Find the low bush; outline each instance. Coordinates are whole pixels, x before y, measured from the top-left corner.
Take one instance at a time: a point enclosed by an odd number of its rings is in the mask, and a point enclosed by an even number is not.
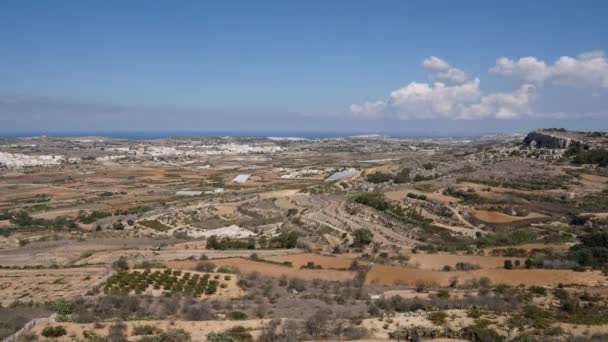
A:
[[[42,330],[41,335],[45,337],[51,338],[55,338],[63,336],[67,334],[67,333],[66,329],[62,326],[49,326],[51,327],[46,327]]]

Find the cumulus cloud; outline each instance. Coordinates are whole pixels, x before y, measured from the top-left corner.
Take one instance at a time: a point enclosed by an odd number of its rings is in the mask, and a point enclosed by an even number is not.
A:
[[[532,56],[520,58],[518,61],[503,57],[498,59],[495,66],[490,69],[490,72],[499,76],[522,79],[529,82],[541,83],[546,82],[550,82],[561,85],[566,85],[584,88],[602,89],[608,89],[608,60],[604,54],[600,51],[591,51],[579,55],[575,57],[562,56],[552,65]]]
[[[461,115],[461,118],[473,119],[478,118],[482,118],[491,115],[498,119],[512,119],[533,114],[530,104],[536,87],[529,84],[524,84],[515,91],[510,93],[498,92],[482,97],[480,102],[464,109]]]
[[[515,77],[523,79],[529,82],[542,82],[550,75],[549,68],[545,62],[541,61],[534,57],[527,57],[521,58],[517,61],[502,57],[498,59],[495,66],[489,70],[491,73],[507,77]]]
[[[444,71],[449,69],[450,67],[449,63],[435,56],[431,56],[423,60],[422,64],[424,68],[436,71]]]
[[[445,61],[435,56],[431,56],[422,62],[422,66],[435,72],[434,77],[445,82],[424,83],[412,82],[403,87],[391,92],[388,98],[380,100],[366,102],[362,104],[354,104],[350,106],[351,113],[363,117],[387,117],[405,119],[472,119],[493,117],[499,119],[510,119],[532,114],[530,104],[535,87],[529,84],[523,85],[512,93],[507,92],[484,95],[480,88],[480,82],[478,78],[472,79],[463,71],[453,67]]]
[[[449,63],[435,56],[431,56],[423,60],[422,65],[423,67],[432,71],[436,72],[435,77],[440,80],[448,82],[457,83],[463,83],[469,81],[469,76],[463,71],[457,68],[452,67]]]

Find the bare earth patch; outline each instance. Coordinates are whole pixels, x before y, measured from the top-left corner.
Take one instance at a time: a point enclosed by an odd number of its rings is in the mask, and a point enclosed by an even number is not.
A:
[[[436,270],[442,270],[444,265],[448,265],[454,268],[456,263],[460,262],[467,263],[476,264],[483,268],[503,268],[505,260],[519,260],[523,265],[524,258],[495,257],[489,256],[463,255],[453,254],[411,254],[408,264],[421,269]]]
[[[451,280],[456,276],[461,283],[467,280],[478,279],[482,277],[488,277],[494,284],[499,283],[504,283],[512,285],[517,285],[524,284],[528,286],[556,286],[559,284],[575,284],[589,286],[602,286],[608,283],[600,271],[575,272],[570,270],[536,269],[516,269],[512,270],[500,269],[485,269],[470,271],[454,271],[450,272],[427,270],[403,268],[392,266],[374,265],[367,274],[366,283],[394,284],[399,283],[413,285],[418,281],[434,283],[440,286],[448,286]]]
[[[292,267],[277,265],[269,263],[240,258],[227,258],[225,259],[216,259],[211,262],[219,266],[225,266],[236,267],[242,272],[250,273],[254,272],[273,277],[280,277],[284,276],[292,278],[298,278],[310,280],[315,279],[334,281],[342,281],[354,279],[355,272],[348,271],[301,269],[298,267]],[[177,269],[192,269],[196,266],[196,262],[192,261],[170,261],[165,263],[169,267]]]
[[[107,274],[106,268],[71,268],[69,269],[48,269],[26,270],[0,270],[0,304],[7,305],[16,300],[27,301],[44,302],[50,300],[69,297],[81,294],[98,282]]]
[[[509,223],[519,221],[541,218],[544,218],[548,216],[538,213],[530,213],[525,216],[513,216],[509,215],[499,212],[493,211],[475,210],[471,210],[472,214],[479,220],[490,223]]]
[[[351,265],[356,255],[336,256],[326,256],[310,253],[306,253],[302,254],[297,254],[291,255],[271,257],[267,259],[278,262],[291,262],[295,268],[299,268],[309,262],[313,262],[325,269],[348,269]]]

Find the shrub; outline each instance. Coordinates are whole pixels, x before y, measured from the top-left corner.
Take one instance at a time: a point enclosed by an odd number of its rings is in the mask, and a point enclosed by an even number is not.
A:
[[[353,246],[356,247],[363,247],[368,245],[372,243],[373,241],[373,234],[369,229],[365,228],[362,228],[355,230],[353,235]]]
[[[467,262],[457,262],[455,266],[456,270],[460,270],[465,271],[480,269],[480,265]]]
[[[46,327],[42,330],[41,335],[45,337],[52,338],[54,338],[66,335],[67,333],[66,329],[62,326],[55,326],[53,327]]]
[[[444,289],[442,289],[438,291],[437,296],[439,298],[446,299],[450,297],[450,295],[448,291]]]
[[[432,312],[427,315],[427,319],[436,325],[442,325],[446,324],[446,320],[448,315],[445,312],[441,311],[434,311],[436,312]]]
[[[296,247],[299,234],[295,231],[283,231],[278,236],[272,237],[268,243],[267,248],[283,248],[288,249]]]
[[[61,315],[67,315],[72,313],[74,307],[74,303],[72,301],[65,299],[61,298],[63,299],[58,299],[53,301],[47,302],[47,307],[48,305],[49,309]]]
[[[119,259],[114,262],[113,261],[112,268],[116,271],[124,271],[129,269],[127,258],[123,256],[122,255]]]
[[[543,296],[547,295],[547,291],[544,287],[540,286],[531,286],[529,289],[530,292],[536,295]]]
[[[132,335],[150,335],[155,334],[158,330],[158,329],[150,325],[142,325],[140,326],[134,326],[133,329]]]
[[[408,168],[404,168],[404,169],[400,171],[396,176],[395,174],[394,180],[393,178],[394,183],[398,184],[402,183],[406,183],[410,182],[410,169]]]
[[[495,331],[489,328],[484,328],[477,326],[473,325],[465,328],[464,331],[465,337],[466,337],[473,341],[482,342],[496,342],[503,341],[506,339]]]
[[[182,329],[170,329],[160,335],[160,341],[167,342],[187,342],[191,341],[191,334]]]
[[[112,342],[120,342],[127,341],[126,331],[127,327],[122,321],[117,321],[117,322],[109,327],[109,334],[108,336]]]
[[[244,312],[240,311],[233,311],[229,313],[228,313],[227,317],[232,320],[243,320],[247,319],[247,315]]]
[[[575,164],[595,164],[604,167],[608,166],[608,150],[602,149],[596,149],[594,150],[584,151],[574,154],[572,161]]]
[[[247,331],[244,327],[240,326],[235,327],[231,328],[218,333],[209,333],[207,336],[207,342],[249,342],[253,341],[253,337]]]
[[[194,269],[197,271],[204,272],[212,272],[215,270],[216,266],[216,265],[210,262],[198,262],[195,267]]]
[[[375,172],[368,175],[367,174],[366,180],[369,182],[377,184],[387,182],[391,180],[391,175],[379,172]]]

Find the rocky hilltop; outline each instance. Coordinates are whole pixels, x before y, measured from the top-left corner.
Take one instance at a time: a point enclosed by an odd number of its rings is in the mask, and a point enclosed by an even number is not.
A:
[[[531,132],[524,138],[523,143],[527,146],[534,148],[559,149],[566,149],[570,147],[576,147],[580,150],[585,150],[590,148],[590,145],[588,137],[588,133],[574,132],[561,129],[542,129]]]

